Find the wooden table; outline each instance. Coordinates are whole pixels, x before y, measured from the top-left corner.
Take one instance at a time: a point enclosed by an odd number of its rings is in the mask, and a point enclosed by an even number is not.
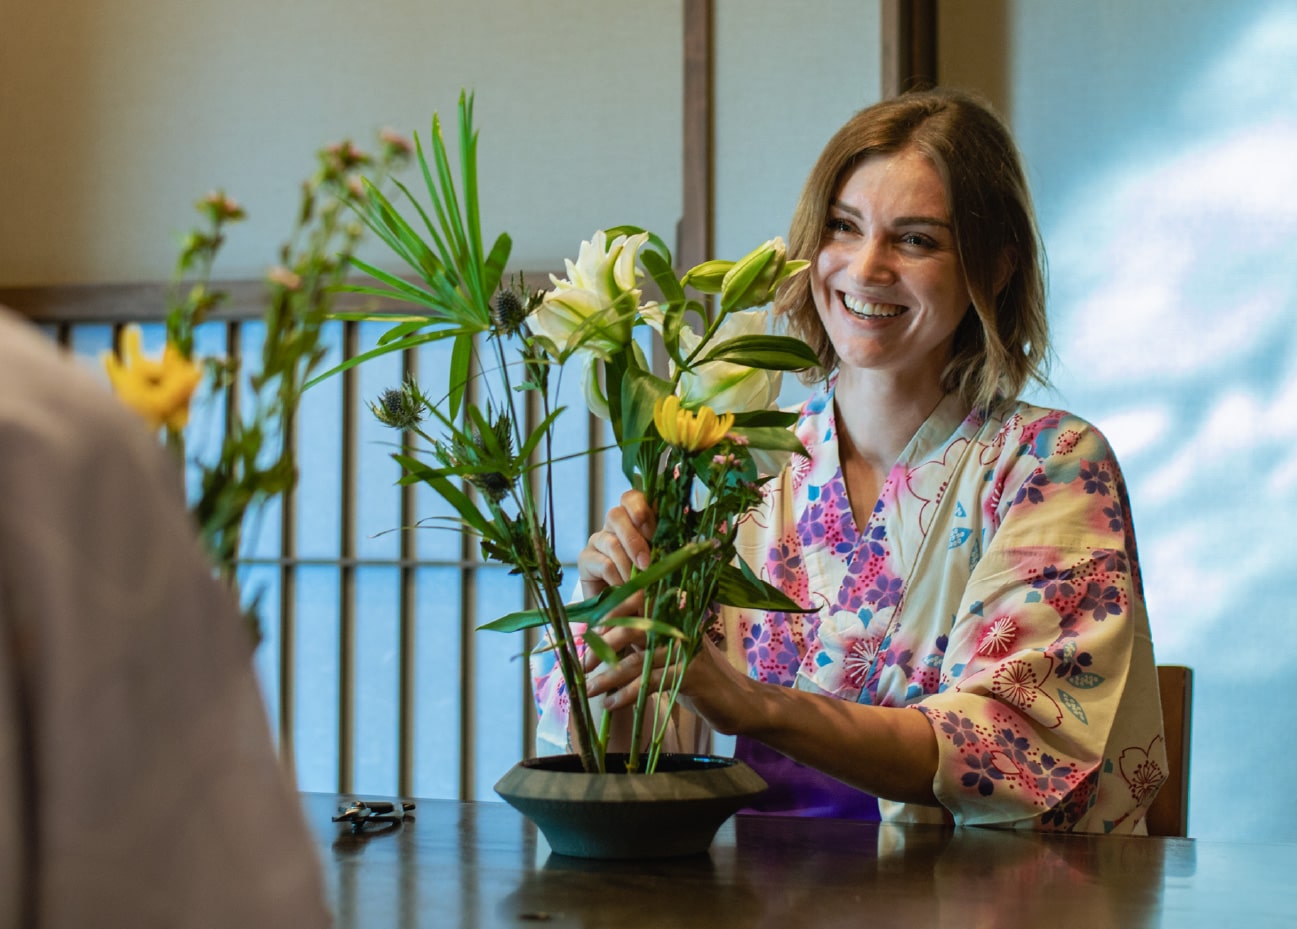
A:
[[[309,821],[317,834],[339,929],[358,927],[606,927],[821,929],[825,927],[1032,927],[1212,929],[1297,926],[1297,845],[1222,843],[1178,839],[1046,835],[977,829],[865,824],[842,821],[740,816],[724,824],[708,856],[653,862],[597,862],[555,856],[533,826],[505,804],[417,801],[412,820],[385,833],[353,835],[347,826],[331,823],[338,797],[310,793],[303,797]]]

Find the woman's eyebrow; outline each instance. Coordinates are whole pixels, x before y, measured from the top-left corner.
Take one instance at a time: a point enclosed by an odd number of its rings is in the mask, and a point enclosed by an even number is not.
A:
[[[915,215],[911,216],[900,216],[892,220],[891,225],[896,226],[931,226],[943,228],[948,230],[952,227],[950,222],[943,218],[934,216]],[[863,213],[854,207],[839,200],[832,200],[829,205],[831,210],[847,214],[857,219],[863,219]]]
[[[951,225],[947,220],[937,217],[917,215],[919,216],[906,216],[898,217],[893,220],[893,225],[898,226],[933,226],[946,229],[950,229]]]

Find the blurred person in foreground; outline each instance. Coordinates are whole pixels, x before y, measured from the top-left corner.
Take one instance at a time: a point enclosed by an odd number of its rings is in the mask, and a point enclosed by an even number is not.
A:
[[[247,929],[330,925],[319,864],[293,788],[277,760],[252,666],[249,633],[227,589],[215,579],[179,495],[181,475],[153,435],[82,366],[64,357],[36,328],[0,310],[0,483],[6,495],[0,530],[0,926]]]

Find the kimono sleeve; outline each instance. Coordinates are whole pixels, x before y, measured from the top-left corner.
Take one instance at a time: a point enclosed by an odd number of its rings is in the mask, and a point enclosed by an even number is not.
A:
[[[1115,457],[1099,431],[1073,416],[1057,413],[1029,425],[987,470],[988,493],[983,506],[988,541],[969,581],[949,636],[939,691],[917,705],[933,725],[941,754],[934,792],[959,823],[1062,830],[1131,831],[1155,793],[1165,766],[1153,662],[1126,491]],[[1137,773],[1139,751],[1151,762]],[[1154,684],[1151,706],[1147,698],[1150,679]]]
[[[531,654],[530,661],[531,677],[537,712],[536,751],[538,755],[553,755],[564,754],[570,751],[568,742],[569,698],[556,654],[552,649],[538,649]]]

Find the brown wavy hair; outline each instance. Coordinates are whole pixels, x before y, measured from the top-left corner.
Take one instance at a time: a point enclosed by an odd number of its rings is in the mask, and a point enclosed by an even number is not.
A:
[[[959,393],[969,404],[984,409],[1019,396],[1030,380],[1046,385],[1049,347],[1045,302],[1045,261],[1019,153],[1004,123],[984,100],[964,92],[938,89],[907,93],[859,111],[830,139],[811,171],[795,211],[789,234],[789,258],[814,260],[824,239],[828,206],[851,171],[865,158],[914,149],[930,158],[945,186],[956,249],[971,297],[970,309],[956,330],[951,358],[942,375],[943,389]],[[817,353],[825,372],[834,369],[839,361],[813,303],[809,272],[793,277],[778,295],[774,308],[792,334],[802,339]],[[1008,278],[997,291],[996,283],[1008,271]],[[804,372],[804,381],[817,375]]]

